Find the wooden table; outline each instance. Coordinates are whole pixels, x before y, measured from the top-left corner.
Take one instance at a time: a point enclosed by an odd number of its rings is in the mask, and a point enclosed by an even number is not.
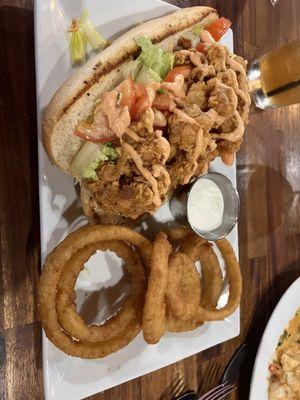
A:
[[[242,148],[238,155],[238,187],[241,199],[241,212],[239,224],[240,258],[244,281],[244,293],[241,308],[241,333],[239,337],[163,369],[92,397],[93,399],[144,400],[157,400],[178,371],[184,376],[188,388],[196,389],[200,386],[206,389],[216,384],[224,368],[237,347],[246,340],[251,344],[251,354],[241,374],[238,392],[233,398],[247,399],[253,362],[261,336],[270,315],[280,297],[290,284],[300,275],[300,105],[286,108],[262,112],[253,110]],[[34,55],[33,0],[8,0],[0,10],[0,78],[0,130],[1,134],[0,155],[0,219],[1,223],[0,288],[0,399],[16,400],[43,399],[41,335],[41,328],[36,316],[35,298],[40,266],[39,253],[39,229],[35,79]],[[233,20],[235,51],[250,60],[299,36],[300,0],[281,0],[274,9],[269,0],[183,1],[172,2],[183,7],[193,5],[206,4],[217,7],[221,15]],[[216,368],[214,373],[208,373],[213,364]]]

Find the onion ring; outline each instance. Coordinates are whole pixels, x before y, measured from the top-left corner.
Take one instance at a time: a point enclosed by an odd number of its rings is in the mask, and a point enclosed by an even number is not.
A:
[[[189,231],[189,233],[185,240],[182,244],[180,248],[180,252],[181,251],[189,256],[192,260],[194,262],[198,261],[201,253],[201,247],[209,242],[199,236],[193,232]]]
[[[97,342],[113,338],[123,330],[137,315],[142,306],[145,292],[145,277],[143,267],[139,255],[130,248],[125,242],[119,241],[111,241],[107,242],[99,242],[81,249],[74,255],[70,259],[62,273],[58,287],[56,304],[59,321],[64,330],[77,339],[92,342]],[[76,294],[74,289],[78,275],[90,257],[94,254],[96,250],[109,250],[113,251],[127,263],[127,269],[131,276],[132,286],[129,294],[119,312],[110,318],[102,325],[94,325],[88,326],[77,312],[75,301]]]
[[[169,241],[174,242],[184,241],[191,232],[188,228],[182,225],[183,226],[178,226],[169,228],[166,232],[168,237]]]
[[[201,265],[201,298],[199,302],[201,306],[207,308],[208,310],[213,309],[217,306],[218,300],[222,292],[223,278],[219,262],[217,257],[213,250],[212,246],[207,244],[209,243],[194,233],[191,233],[186,239],[186,241],[180,246],[180,251],[188,251],[193,258],[193,262],[200,261]],[[205,322],[199,317],[194,317],[187,321],[178,320],[168,309],[167,314],[166,330],[170,332],[177,333],[191,331],[196,329]]]
[[[213,246],[208,244],[203,247],[201,252],[200,252],[198,261],[200,261],[201,265],[201,298],[200,305],[204,308],[208,310],[215,309],[223,289],[223,277],[221,269],[218,258],[213,249]]]
[[[222,291],[223,282],[223,278],[218,258],[215,253],[212,246],[209,242],[192,232],[181,246],[180,250],[185,253],[195,262],[200,261],[201,265],[201,300],[200,305],[203,307],[208,309],[215,308]]]
[[[193,317],[199,304],[200,296],[200,277],[191,258],[185,254],[178,251],[171,255],[169,259],[168,282],[166,293],[166,297],[167,305],[175,318],[186,321]]]
[[[64,259],[66,260],[79,249],[96,242],[102,241],[121,240],[125,241],[138,248],[144,261],[148,264],[152,253],[152,246],[150,241],[137,232],[123,226],[109,225],[96,225],[92,226],[85,226],[68,235],[59,245],[60,247],[64,243],[63,247],[67,248],[68,254],[65,254]]]
[[[150,344],[154,344],[157,343],[165,332],[166,314],[166,306],[165,297],[167,285],[168,271],[168,262],[171,251],[171,246],[167,239],[167,235],[163,232],[159,232],[155,237],[153,245],[153,250],[150,265],[150,270],[148,278],[148,287],[145,298],[145,303],[143,313],[143,335],[146,342]]]
[[[232,314],[238,306],[240,302],[241,298],[242,288],[242,279],[239,264],[237,260],[234,252],[230,243],[225,238],[216,242],[217,245],[225,261],[226,268],[228,276],[229,284],[229,296],[227,304],[221,309],[208,310],[200,306],[198,308],[196,312],[196,318],[200,320],[207,321],[221,320]]]
[[[102,358],[122,348],[132,341],[142,329],[138,318],[132,320],[122,333],[111,339],[96,343],[82,342],[72,338],[67,333],[63,331],[58,321],[58,317],[56,309],[56,293],[61,274],[67,261],[80,249],[93,243],[103,240],[125,240],[133,245],[138,247],[143,258],[146,262],[150,259],[152,247],[150,242],[141,235],[124,227],[107,225],[105,226],[89,226],[81,228],[67,236],[47,257],[40,279],[38,295],[38,307],[42,325],[47,336],[59,349],[70,355],[88,359]]]

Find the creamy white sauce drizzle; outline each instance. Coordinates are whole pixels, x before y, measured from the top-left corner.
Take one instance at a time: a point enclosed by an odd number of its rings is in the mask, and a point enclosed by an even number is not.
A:
[[[189,160],[192,164],[192,168],[189,174],[188,174],[184,177],[183,184],[187,184],[190,180],[194,174],[198,166],[197,160],[200,155],[202,151],[202,147],[203,131],[200,127],[196,134],[195,145],[193,153],[189,156]]]
[[[175,81],[173,82],[163,82],[161,85],[162,88],[168,91],[170,91],[174,93],[175,97],[177,97],[183,99],[186,97],[186,87],[184,77],[182,74],[179,74],[175,77]]]
[[[127,143],[123,143],[123,147],[125,150],[127,152],[134,162],[137,168],[141,174],[149,184],[151,187],[154,194],[153,202],[156,207],[158,207],[161,205],[161,201],[158,188],[157,181],[152,175],[149,170],[148,170],[143,166],[143,162],[141,156],[134,150],[132,146]]]
[[[174,109],[174,114],[178,115],[183,121],[190,124],[194,124],[199,125],[196,120],[191,117],[183,111],[179,109],[175,108],[177,109]]]
[[[243,122],[238,112],[236,110],[233,115],[235,118],[237,122],[237,126],[232,130],[234,131],[228,132],[229,133],[224,132],[220,134],[213,134],[212,137],[214,139],[225,139],[231,142],[236,142],[242,138],[244,133],[245,127]]]
[[[130,127],[126,128],[125,132],[129,138],[130,137],[133,140],[137,142],[140,142],[141,141],[141,137],[135,132],[130,128],[128,128]]]

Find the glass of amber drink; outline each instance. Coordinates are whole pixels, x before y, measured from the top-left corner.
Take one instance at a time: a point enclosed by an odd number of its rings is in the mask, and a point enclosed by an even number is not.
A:
[[[250,65],[248,72],[249,86],[252,98],[258,108],[265,109],[300,103],[300,40],[296,40],[277,50],[271,52],[253,61]]]

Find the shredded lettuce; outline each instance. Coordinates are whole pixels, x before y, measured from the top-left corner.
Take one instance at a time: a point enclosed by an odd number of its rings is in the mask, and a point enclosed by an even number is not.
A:
[[[99,145],[99,151],[97,156],[85,169],[82,174],[82,178],[97,180],[98,178],[97,173],[96,175],[96,170],[102,162],[109,161],[115,161],[118,157],[118,156],[114,148],[107,145]]]
[[[103,144],[98,144],[91,142],[86,142],[82,147],[72,162],[70,169],[73,175],[78,178],[84,178],[88,179],[97,180],[98,178],[96,172],[96,170],[102,162],[109,161],[115,161],[118,157],[117,153],[110,142]]]
[[[142,65],[142,64],[137,58],[137,60],[126,62],[120,69],[120,79],[119,83],[120,83],[124,80],[130,76],[135,80],[141,69]]]
[[[135,38],[137,44],[141,47],[141,53],[139,57],[139,60],[152,71],[158,75],[163,80],[168,73],[173,67],[174,61],[174,56],[172,53],[166,52],[158,46],[153,44],[150,39],[142,36]]]
[[[135,79],[136,84],[137,83],[141,83],[144,85],[146,85],[152,82],[161,82],[162,80],[162,78],[155,72],[150,68],[149,68],[144,64],[137,75]]]

